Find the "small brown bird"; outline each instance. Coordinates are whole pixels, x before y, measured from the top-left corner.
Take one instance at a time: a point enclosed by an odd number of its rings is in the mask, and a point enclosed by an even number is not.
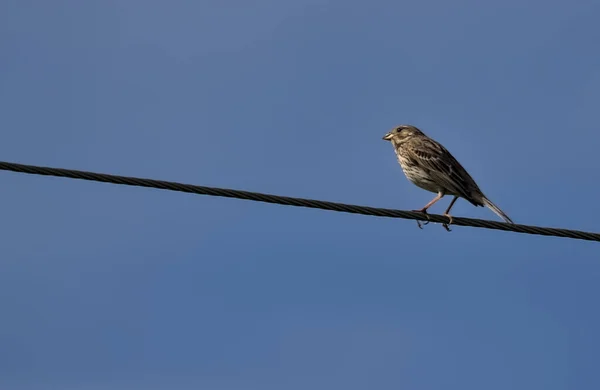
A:
[[[431,192],[438,193],[436,197],[421,209],[415,211],[427,213],[427,209],[447,194],[455,196],[444,213],[449,219],[449,224],[452,224],[452,217],[449,213],[454,204],[459,197],[464,198],[475,206],[485,206],[509,223],[514,223],[504,212],[490,201],[482,192],[473,179],[455,158],[439,143],[425,135],[421,130],[411,125],[399,125],[383,136],[383,140],[390,141],[394,147],[398,160],[406,177],[414,184],[421,188]],[[447,223],[443,226],[448,230]]]

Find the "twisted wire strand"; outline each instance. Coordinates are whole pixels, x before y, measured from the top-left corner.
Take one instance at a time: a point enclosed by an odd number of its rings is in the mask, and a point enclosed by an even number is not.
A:
[[[39,175],[52,176],[133,186],[137,186],[206,195],[248,200],[282,205],[320,209],[341,212],[381,217],[408,219],[441,223],[448,223],[448,218],[442,215],[432,214],[425,215],[419,212],[363,206],[309,199],[283,196],[230,189],[200,186],[168,181],[122,176],[84,171],[20,164],[0,161],[0,170]],[[453,217],[452,225],[491,229],[536,235],[551,236],[592,241],[600,241],[600,233],[595,233],[573,230],[506,223],[494,221],[459,217]]]

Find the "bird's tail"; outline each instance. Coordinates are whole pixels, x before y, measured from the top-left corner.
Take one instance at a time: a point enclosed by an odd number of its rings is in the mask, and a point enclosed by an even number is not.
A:
[[[482,200],[485,206],[492,210],[493,212],[503,219],[508,223],[514,224],[514,222],[498,207],[487,198],[484,195]]]

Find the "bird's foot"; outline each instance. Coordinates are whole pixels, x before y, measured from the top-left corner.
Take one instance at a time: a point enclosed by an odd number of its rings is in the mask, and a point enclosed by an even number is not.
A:
[[[424,208],[422,209],[416,210],[412,210],[413,212],[417,212],[425,214],[427,221],[422,224],[420,220],[416,220],[417,223],[419,228],[422,229],[422,226],[426,225],[430,222],[429,217],[427,211],[428,210]]]
[[[450,223],[451,225],[453,221],[453,217],[450,215],[446,213],[444,215],[449,218],[449,219],[448,223],[444,223],[442,224],[445,229],[449,232],[452,231],[449,227]]]

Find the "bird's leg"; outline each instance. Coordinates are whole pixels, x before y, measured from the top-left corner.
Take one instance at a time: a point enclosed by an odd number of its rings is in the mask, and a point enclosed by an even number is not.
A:
[[[439,192],[437,196],[433,199],[421,209],[419,210],[414,210],[412,211],[424,213],[428,220],[428,221],[423,224],[425,225],[429,223],[429,217],[427,214],[427,209],[437,202],[438,201],[444,196],[444,192]],[[418,227],[422,229],[422,226],[419,220],[417,220]]]
[[[444,213],[444,215],[448,217],[449,219],[449,220],[448,224],[444,223],[443,226],[447,231],[451,231],[451,229],[449,229],[448,225],[452,224],[453,220],[453,218],[449,213],[454,204],[458,198],[458,196],[455,196]]]

